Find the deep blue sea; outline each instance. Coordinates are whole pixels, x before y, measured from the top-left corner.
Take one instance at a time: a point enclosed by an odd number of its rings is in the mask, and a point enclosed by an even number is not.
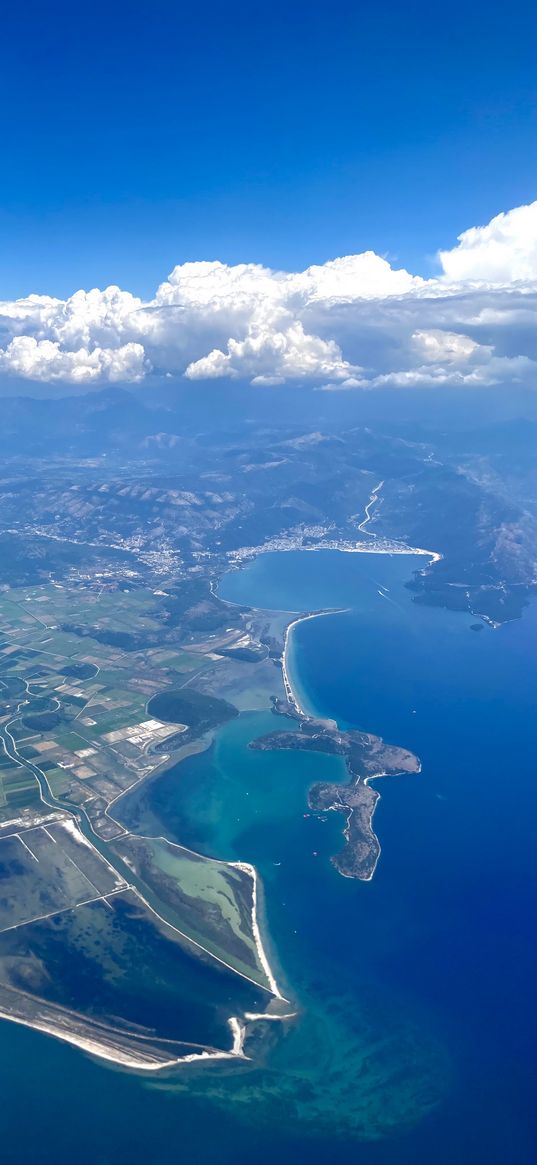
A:
[[[247,749],[250,740],[280,723],[270,712],[247,713],[222,728],[211,750],[189,759],[151,786],[150,811],[171,837],[215,856],[255,861],[263,877],[267,922],[275,964],[301,1015],[256,1073],[201,1069],[158,1083],[105,1067],[43,1035],[0,1023],[0,1074],[3,1158],[7,1162],[83,1163],[152,1162],[292,1163],[303,1153],[311,1164],[412,1165],[534,1165],[535,1155],[535,1076],[537,952],[535,843],[537,796],[534,729],[537,670],[537,605],[500,629],[471,630],[476,618],[416,604],[404,583],[423,560],[401,556],[298,553],[265,555],[222,581],[223,598],[271,609],[304,611],[335,607],[350,609],[298,624],[291,633],[289,663],[293,684],[310,711],[377,733],[420,754],[421,774],[383,779],[374,823],[383,851],[372,883],[344,880],[328,861],[342,843],[340,817],[321,819],[307,813],[307,785],[323,776],[337,780],[346,776],[340,759],[304,753],[260,753]]]

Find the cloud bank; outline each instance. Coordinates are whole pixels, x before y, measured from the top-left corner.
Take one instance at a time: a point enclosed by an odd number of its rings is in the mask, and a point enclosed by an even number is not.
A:
[[[192,382],[225,378],[245,380],[255,386],[302,382],[327,390],[400,386],[537,384],[537,206],[537,202],[498,215],[487,224],[464,231],[452,249],[438,252],[438,274],[427,280],[391,266],[386,259],[370,251],[333,260],[298,273],[276,271],[257,264],[226,265],[220,262],[192,262],[176,266],[147,302],[116,286],[77,292],[66,301],[35,293],[24,299],[0,303],[0,374],[38,382],[96,386],[108,383],[138,383],[147,378],[181,376]]]

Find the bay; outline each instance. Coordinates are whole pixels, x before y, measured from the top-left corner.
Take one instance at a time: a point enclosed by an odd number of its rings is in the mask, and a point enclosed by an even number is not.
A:
[[[536,885],[533,857],[536,800],[533,737],[537,657],[537,607],[501,629],[470,630],[476,618],[417,605],[403,584],[424,559],[320,552],[265,555],[223,580],[220,594],[231,601],[288,611],[349,608],[293,627],[288,662],[294,688],[308,708],[415,750],[422,759],[422,773],[378,782],[381,799],[374,820],[383,850],[374,880],[366,884],[341,878],[328,860],[342,843],[340,818],[319,819],[307,813],[307,786],[321,775],[336,780],[344,776],[339,759],[310,754],[253,752],[248,741],[279,724],[270,712],[246,713],[220,730],[211,750],[190,758],[151,786],[149,810],[172,837],[214,855],[254,861],[262,873],[270,946],[289,995],[299,1006],[300,1016],[254,1071],[196,1070],[158,1084],[101,1066],[53,1040],[6,1023],[0,1025],[0,1076],[4,1101],[3,1140],[6,1161],[118,1161],[165,1163],[186,1155],[195,1161],[292,1161],[303,1151],[311,1162],[347,1162],[350,1154],[366,1165],[529,1164],[533,1159],[534,986],[537,964],[534,928]]]

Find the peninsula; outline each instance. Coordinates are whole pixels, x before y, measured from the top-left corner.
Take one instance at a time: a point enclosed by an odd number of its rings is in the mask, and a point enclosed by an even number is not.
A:
[[[334,721],[305,716],[295,705],[281,699],[273,699],[273,709],[276,714],[285,716],[294,721],[297,728],[289,731],[276,731],[252,741],[249,747],[260,750],[276,750],[281,749],[315,751],[344,757],[349,775],[349,784],[317,783],[310,788],[308,799],[311,810],[315,812],[337,811],[346,816],[344,832],[345,843],[341,852],[332,857],[332,862],[343,876],[367,881],[372,879],[380,854],[380,845],[372,824],[375,807],[381,794],[369,784],[372,780],[386,776],[420,772],[420,760],[409,750],[386,743],[381,737],[355,730],[341,731]]]

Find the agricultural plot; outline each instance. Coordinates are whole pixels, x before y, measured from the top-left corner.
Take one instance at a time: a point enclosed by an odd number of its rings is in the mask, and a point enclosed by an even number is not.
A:
[[[101,594],[82,588],[59,588],[52,585],[23,589],[0,596],[0,730],[5,724],[20,758],[37,764],[47,779],[52,793],[76,807],[88,802],[88,811],[102,837],[111,836],[110,822],[103,814],[103,808],[162,762],[162,754],[154,756],[154,749],[178,732],[146,713],[150,697],[188,672],[173,672],[170,660],[191,664],[190,656],[175,650],[130,653],[97,641],[90,633],[95,629],[144,627],[157,628],[154,597],[148,592]],[[11,778],[11,798],[18,806],[24,801],[25,791],[35,800],[36,786],[29,771],[15,766],[18,776]],[[0,821],[9,816],[6,783],[0,775]],[[66,620],[81,626],[89,623],[89,636],[63,631]],[[22,795],[16,800],[16,786]]]
[[[31,806],[38,807],[40,801],[37,782],[30,772],[23,767],[14,763],[4,754],[0,754],[0,822],[8,820],[18,813],[22,808]]]

